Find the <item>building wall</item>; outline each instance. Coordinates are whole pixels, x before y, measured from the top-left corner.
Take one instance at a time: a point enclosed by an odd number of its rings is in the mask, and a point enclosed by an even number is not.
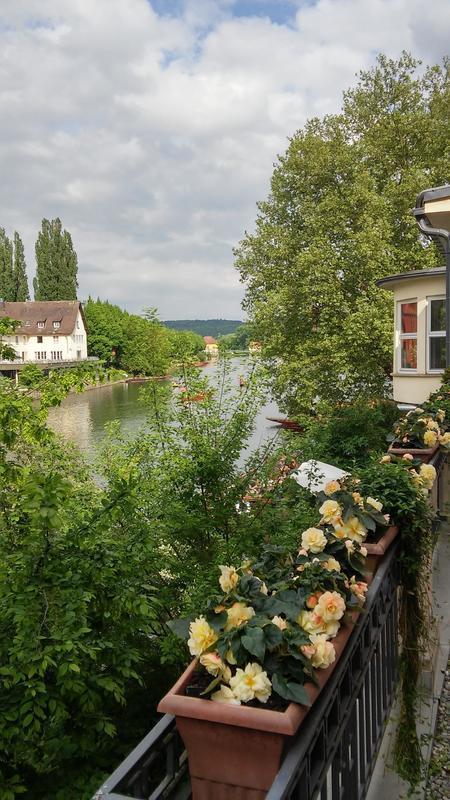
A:
[[[86,331],[81,313],[78,311],[75,327],[71,335],[59,335],[56,329],[54,335],[42,335],[42,343],[38,343],[38,335],[29,336],[20,334],[4,337],[4,341],[11,345],[16,351],[18,359],[24,362],[30,362],[39,363],[43,361],[73,361],[87,359],[87,336]]]
[[[427,298],[445,295],[445,276],[441,275],[435,277],[419,278],[408,280],[403,280],[393,286],[395,323],[394,336],[394,356],[393,389],[394,400],[401,403],[420,404],[434,391],[439,387],[441,380],[441,373],[427,371],[427,346],[428,303]],[[399,366],[400,342],[399,309],[399,301],[417,301],[417,371],[413,373],[404,373]]]

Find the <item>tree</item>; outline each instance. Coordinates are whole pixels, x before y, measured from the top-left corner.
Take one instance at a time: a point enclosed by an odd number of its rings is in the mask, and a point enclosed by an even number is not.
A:
[[[35,248],[37,266],[35,279],[33,281],[35,300],[77,300],[77,256],[73,246],[71,237],[69,232],[63,229],[59,218],[50,221],[44,218],[42,222],[42,228],[38,235]]]
[[[149,321],[136,315],[128,315],[124,325],[124,344],[121,359],[122,368],[134,374],[155,375],[165,375],[169,365],[171,346],[169,334],[166,328],[160,323],[156,321]]]
[[[84,308],[88,329],[88,355],[97,357],[104,361],[106,365],[121,366],[121,355],[124,343],[124,329],[125,321],[128,315],[119,306],[98,299],[94,301],[90,296]]]
[[[2,317],[0,320],[0,361],[3,360],[13,361],[17,358],[17,354],[13,347],[3,341],[3,336],[12,336],[20,323],[19,322],[8,317]]]
[[[15,230],[14,235],[14,256],[13,271],[14,293],[15,295],[14,300],[18,302],[23,302],[30,299],[26,270],[26,265],[23,244],[19,235]]]
[[[265,353],[277,363],[275,386],[280,401],[291,411],[307,407],[318,397],[339,401],[385,394],[392,365],[392,295],[375,287],[376,280],[388,274],[437,265],[441,260],[435,248],[423,242],[410,210],[417,193],[426,186],[442,183],[448,178],[448,136],[450,99],[448,63],[428,69],[423,77],[417,75],[418,63],[405,53],[397,62],[380,55],[376,68],[361,74],[357,87],[345,93],[342,113],[308,121],[292,138],[288,148],[274,169],[269,199],[259,204],[255,234],[247,234],[236,250],[236,265],[247,287],[244,304],[254,324],[254,337],[264,341]]]
[[[11,301],[15,301],[15,292],[13,270],[13,248],[11,240],[7,236],[4,228],[0,228],[0,300]]]

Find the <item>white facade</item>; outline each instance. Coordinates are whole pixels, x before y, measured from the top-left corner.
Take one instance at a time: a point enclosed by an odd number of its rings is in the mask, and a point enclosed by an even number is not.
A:
[[[18,361],[25,363],[36,363],[75,362],[87,359],[87,332],[80,304],[74,303],[68,314],[65,308],[60,308],[59,304],[48,302],[48,307],[42,315],[42,320],[36,319],[36,305],[42,307],[44,303],[27,303],[28,307],[35,306],[32,310],[34,319],[27,320],[26,313],[21,315],[21,324],[13,336],[3,336],[3,342],[12,346],[16,352]],[[12,304],[5,304],[9,317],[14,318]]]

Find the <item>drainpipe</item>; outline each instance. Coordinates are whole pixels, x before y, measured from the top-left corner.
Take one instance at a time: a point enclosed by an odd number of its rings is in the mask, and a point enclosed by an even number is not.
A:
[[[425,195],[429,195],[432,190],[425,190],[418,195],[415,207],[412,212],[416,218],[417,222],[422,233],[434,240],[441,251],[444,255],[446,270],[446,367],[450,368],[450,231],[443,229],[432,227],[425,213],[423,205]]]

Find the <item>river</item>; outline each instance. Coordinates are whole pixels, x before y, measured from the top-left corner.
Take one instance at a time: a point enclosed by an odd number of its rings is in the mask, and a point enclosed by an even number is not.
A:
[[[89,460],[92,460],[98,447],[105,435],[105,425],[115,420],[119,420],[122,433],[131,437],[136,435],[145,426],[146,418],[145,408],[139,401],[139,395],[145,385],[137,383],[121,384],[96,388],[80,394],[71,394],[57,407],[49,409],[48,425],[56,432],[76,444]],[[249,440],[243,456],[256,448],[269,438],[276,436],[280,427],[269,422],[265,417],[280,415],[276,403],[268,402],[260,410],[257,416],[255,429]],[[231,380],[239,392],[239,376],[248,374],[249,360],[244,358],[233,358],[231,364]],[[218,365],[213,362],[202,369],[213,386],[218,384]]]

